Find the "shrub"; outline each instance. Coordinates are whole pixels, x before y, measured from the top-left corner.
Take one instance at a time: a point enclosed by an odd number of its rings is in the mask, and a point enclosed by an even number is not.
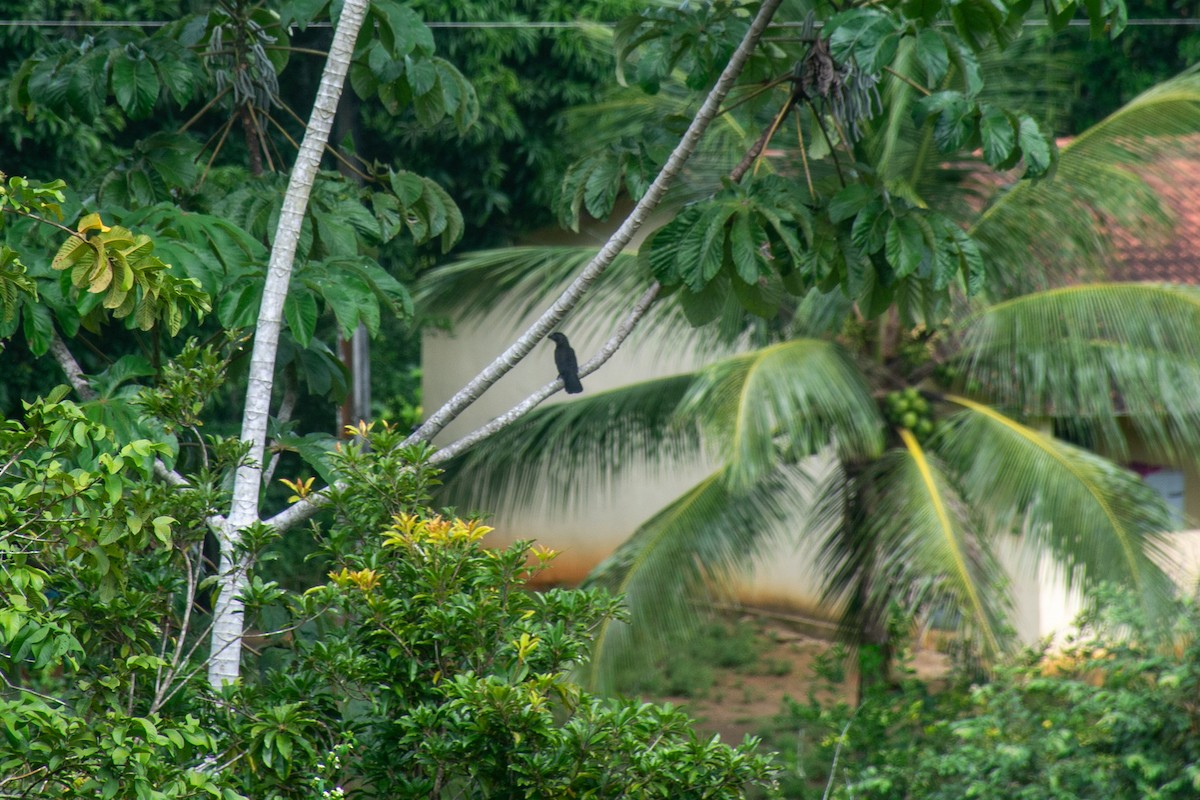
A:
[[[1193,603],[1181,603],[1170,627],[1152,623],[1120,592],[1107,592],[1097,598],[1094,609],[1079,619],[1080,633],[1066,649],[1049,656],[1046,649],[1028,652],[981,683],[960,682],[936,694],[915,680],[896,691],[875,691],[855,710],[843,705],[824,709],[813,703],[790,703],[769,740],[786,755],[782,781],[786,797],[823,797],[828,784],[833,797],[946,800],[968,797],[997,797],[1033,800],[1192,798],[1200,794],[1200,706],[1195,702],[1200,688],[1200,618]]]
[[[428,484],[429,472],[420,466],[422,451],[408,451],[397,458],[387,430],[379,432],[369,452],[349,447],[338,460],[345,474],[373,474],[373,480],[351,482],[336,500],[341,512],[329,535],[330,582],[304,598],[311,609],[325,608],[325,635],[301,648],[290,681],[305,681],[303,692],[331,695],[356,744],[353,778],[359,792],[378,797],[587,797],[738,798],[750,784],[769,785],[773,768],[751,740],[735,748],[695,735],[685,714],[669,706],[603,699],[584,693],[570,678],[571,670],[588,659],[592,634],[601,623],[620,610],[620,600],[597,590],[527,591],[526,582],[552,560],[554,554],[523,542],[498,550],[481,545],[490,528],[477,521],[438,516],[415,510],[398,512],[382,530],[363,535],[360,525],[363,510],[379,506],[370,496],[402,482]]]
[[[528,591],[525,584],[553,555],[522,543],[501,550],[482,547],[486,525],[431,513],[421,505],[437,474],[423,465],[426,449],[399,449],[395,430],[361,430],[370,448],[347,447],[333,465],[346,482],[325,525],[312,528],[330,568],[328,581],[297,596],[252,573],[246,591],[248,621],[290,618],[281,631],[267,632],[270,658],[248,651],[242,681],[214,694],[204,680],[209,602],[202,551],[213,508],[221,506],[224,479],[243,455],[238,443],[213,440],[211,456],[185,489],[167,487],[153,477],[154,458],[174,456],[170,446],[145,439],[127,442],[65,398],[65,388],[27,405],[24,419],[0,421],[0,592],[6,601],[0,608],[0,796],[31,798],[166,798],[451,797],[738,798],[752,785],[771,789],[774,766],[750,741],[736,747],[697,737],[685,715],[675,708],[591,697],[570,680],[570,670],[588,659],[591,633],[621,605],[599,591]],[[243,537],[254,553],[287,543],[259,525]]]

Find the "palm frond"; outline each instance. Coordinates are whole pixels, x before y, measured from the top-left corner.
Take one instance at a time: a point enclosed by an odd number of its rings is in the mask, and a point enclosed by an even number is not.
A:
[[[1200,289],[1160,284],[1106,284],[1077,285],[1035,293],[987,306],[964,323],[961,356],[964,378],[979,383],[982,394],[1001,407],[1013,409],[1025,416],[1063,418],[1077,428],[1091,430],[1100,448],[1121,458],[1128,453],[1123,419],[1154,456],[1177,463],[1193,454],[1200,445],[1200,303]]]
[[[963,497],[979,514],[986,514],[998,532],[1023,533],[1036,551],[1048,554],[1062,569],[1067,588],[1092,586],[1102,581],[1120,583],[1136,591],[1151,606],[1170,593],[1170,581],[1154,561],[1162,558],[1163,534],[1171,529],[1171,515],[1163,499],[1134,474],[1101,457],[1022,424],[985,405],[961,397],[947,396],[947,400],[965,409],[947,420],[932,446],[958,478]]]
[[[480,251],[465,254],[449,264],[434,269],[423,276],[417,293],[418,303],[435,314],[452,313],[461,318],[476,318],[501,310],[517,316],[526,316],[538,310],[561,291],[596,254],[598,246],[577,246],[523,246]],[[626,302],[650,282],[640,275],[634,255],[623,253],[618,256],[593,287],[595,294],[616,303],[618,297]]]
[[[1171,217],[1140,174],[1156,156],[1180,145],[1176,138],[1200,132],[1200,69],[1192,68],[1173,79],[1156,85],[1061,148],[1058,169],[1053,179],[1035,183],[1024,181],[1004,189],[974,224],[971,232],[979,244],[989,268],[988,295],[1005,296],[1077,277],[1083,272],[1099,273],[1108,266],[1114,244],[1113,234],[1119,229],[1147,241],[1164,232]]]
[[[679,459],[700,455],[700,434],[697,427],[678,424],[675,411],[695,377],[690,373],[626,385],[616,390],[585,393],[571,402],[539,407],[520,421],[449,462],[439,501],[467,508],[485,507],[499,512],[524,505],[548,496],[567,506],[587,495],[605,491],[624,467],[633,464],[666,470]]]
[[[847,634],[885,625],[893,602],[906,611],[927,618],[940,614],[958,619],[960,630],[988,657],[1001,650],[1003,622],[1009,602],[1001,593],[1001,571],[968,504],[949,479],[945,466],[907,431],[901,432],[904,447],[891,450],[861,473],[850,488],[855,508],[845,529],[831,531],[822,548],[825,603],[844,608],[843,627]]]
[[[681,416],[699,420],[719,455],[727,460],[730,485],[743,489],[775,468],[784,454],[810,455],[831,442],[844,458],[870,457],[882,451],[883,420],[860,371],[837,344],[815,339],[795,339],[717,361],[703,370],[679,408]]]
[[[618,667],[651,662],[662,655],[665,644],[692,628],[704,616],[697,600],[709,601],[728,586],[727,579],[744,571],[767,544],[778,541],[780,534],[802,535],[804,512],[811,509],[812,481],[803,468],[783,465],[742,492],[731,490],[726,469],[718,470],[648,520],[590,575],[586,584],[624,595],[630,614],[629,622],[610,620],[601,627],[595,639],[595,652],[584,679],[601,689],[610,689]],[[822,522],[809,515],[808,526]]]

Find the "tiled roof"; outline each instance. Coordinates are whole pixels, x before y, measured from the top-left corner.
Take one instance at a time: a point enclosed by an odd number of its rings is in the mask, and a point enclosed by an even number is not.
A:
[[[1143,243],[1133,236],[1120,236],[1118,262],[1113,271],[1113,277],[1119,280],[1200,284],[1200,141],[1192,157],[1175,153],[1158,158],[1141,176],[1159,196],[1174,220],[1173,228],[1163,236]]]

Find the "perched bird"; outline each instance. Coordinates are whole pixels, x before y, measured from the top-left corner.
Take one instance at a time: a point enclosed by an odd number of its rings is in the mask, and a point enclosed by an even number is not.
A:
[[[578,367],[576,355],[565,335],[559,332],[550,333],[548,337],[556,343],[554,358],[559,377],[563,380],[565,391],[569,394],[575,394],[583,391],[578,374]]]

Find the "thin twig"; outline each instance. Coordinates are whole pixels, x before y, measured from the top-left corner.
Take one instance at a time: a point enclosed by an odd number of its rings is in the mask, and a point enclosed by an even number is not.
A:
[[[45,218],[31,212],[17,210],[17,209],[7,207],[1,210],[32,220],[36,222],[54,227],[86,243],[88,240],[84,234],[63,224]]]
[[[884,70],[926,96],[930,96],[932,93],[929,89],[921,85],[890,67],[885,66]]]
[[[355,175],[360,178],[365,182],[375,182],[376,179],[360,170],[344,156],[339,151],[336,147],[326,144],[326,150]],[[297,121],[303,124],[303,120],[285,103],[281,102],[280,107]],[[290,137],[283,128],[281,124],[268,114],[268,119],[295,145],[296,143]]]
[[[260,123],[253,103],[248,103],[246,106],[252,125],[255,134],[263,153],[267,160],[267,167],[270,172],[276,172],[263,126]]]
[[[783,76],[772,80],[748,93],[747,95],[728,105],[720,112],[718,116],[722,116],[731,112],[748,102],[779,85],[792,79],[791,72]]]
[[[836,148],[831,139],[821,116],[810,102],[810,108],[829,149],[832,156],[840,184],[844,189],[847,185],[841,167]]]
[[[504,414],[497,417],[487,424],[454,442],[440,449],[430,457],[430,463],[440,463],[448,460],[482,440],[488,438],[522,417],[550,396],[563,388],[562,379],[557,379],[534,393]],[[662,287],[656,282],[645,291],[612,336],[594,357],[581,366],[578,373],[581,378],[597,370],[612,357],[652,305]]]
[[[844,744],[845,737],[858,711],[861,706],[856,708],[847,721],[838,740],[831,766],[829,779],[825,790],[823,794],[822,800],[828,800],[836,773],[837,765],[841,750]]]
[[[181,127],[179,132],[185,132],[194,124],[210,109],[226,95],[232,90],[232,86],[227,86],[218,93],[199,110],[187,121]]]
[[[405,443],[429,441],[526,356],[577,305],[593,284],[626,246],[664,196],[668,188],[698,145],[702,136],[719,111],[721,104],[745,65],[764,30],[782,0],[765,0],[736,50],[678,144],[655,179],[627,218],[596,255],[550,307],[519,338],[431,416]]]
[[[298,396],[295,379],[286,376],[284,380],[284,391],[276,418],[279,425],[285,425],[291,418]],[[264,486],[269,486],[283,451],[275,450],[265,470],[262,482]]]
[[[206,180],[213,163],[225,141],[232,127],[236,117],[231,116],[220,130],[220,136],[214,148],[212,153],[205,166],[198,184],[202,185]]]
[[[806,150],[806,146],[803,135],[801,116],[798,107],[796,110],[796,120],[799,148],[808,189],[811,197],[815,200],[816,195],[812,178]]]
[[[755,173],[757,176],[757,170],[767,146],[775,134],[783,120],[797,101],[797,95],[791,94],[772,122],[771,126],[766,130],[766,135],[761,144],[758,148],[759,152],[755,157]]]

